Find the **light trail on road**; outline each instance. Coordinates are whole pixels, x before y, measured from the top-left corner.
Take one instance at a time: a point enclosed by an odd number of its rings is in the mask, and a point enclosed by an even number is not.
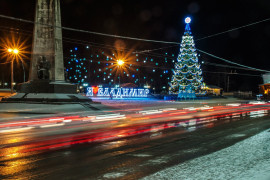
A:
[[[237,122],[244,122],[249,119],[251,131],[257,129],[252,127],[258,122],[258,118],[268,117],[270,110],[270,103],[262,104],[258,104],[233,104],[213,106],[204,105],[199,107],[184,108],[179,109],[171,107],[162,108],[158,107],[145,110],[140,109],[124,111],[115,110],[110,112],[93,114],[89,113],[72,114],[68,114],[42,118],[23,119],[12,121],[1,121],[0,126],[0,163],[4,167],[0,172],[4,177],[13,178],[19,178],[21,173],[30,170],[34,176],[40,176],[42,172],[35,170],[35,166],[39,166],[39,168],[48,170],[50,176],[45,178],[54,177],[55,170],[51,169],[50,162],[54,163],[61,162],[62,158],[74,159],[73,153],[82,151],[85,153],[76,153],[76,157],[82,157],[81,161],[74,161],[72,169],[62,166],[64,172],[69,173],[76,172],[78,177],[86,177],[83,172],[91,173],[87,171],[82,171],[81,168],[88,167],[88,164],[95,164],[100,161],[105,161],[102,166],[107,168],[103,171],[96,164],[93,168],[97,173],[106,175],[105,171],[110,171],[119,166],[128,167],[127,163],[130,164],[139,163],[136,153],[138,153],[138,157],[145,159],[152,158],[147,148],[152,147],[158,154],[164,138],[166,143],[172,143],[171,145],[162,149],[162,153],[168,151],[169,154],[185,145],[191,144],[196,145],[196,139],[185,139],[191,134],[195,133],[201,129],[205,129],[211,135],[214,128]],[[132,173],[134,177],[141,177],[140,172],[145,171],[143,167],[148,166],[147,163],[136,167],[138,173]],[[8,171],[9,168],[16,168],[10,164],[11,163],[29,164],[26,169],[17,164],[16,171]],[[128,157],[127,161],[123,160],[121,164],[122,158],[118,159],[118,154],[122,157]],[[129,153],[134,154],[134,160],[129,160]],[[171,147],[176,143],[181,143],[181,146]],[[113,165],[114,161],[121,163],[118,165]],[[224,139],[216,142],[217,143],[225,141]],[[199,134],[197,138],[205,136]],[[227,129],[233,130],[236,127]],[[209,139],[216,139],[215,136]],[[117,158],[117,160],[109,159],[112,158]],[[152,168],[156,164],[151,164]],[[94,175],[94,179],[99,176]],[[127,178],[130,176],[123,176]]]
[[[142,134],[156,132],[170,128],[181,127],[185,128],[196,129],[195,126],[207,127],[211,127],[213,122],[218,122],[222,117],[223,119],[240,117],[250,113],[254,116],[258,114],[263,114],[270,110],[270,106],[267,104],[260,105],[256,104],[244,104],[240,106],[218,106],[212,107],[206,106],[194,108],[187,108],[179,110],[174,108],[170,108],[145,111],[139,111],[132,114],[125,115],[118,113],[104,115],[88,116],[75,116],[55,117],[39,119],[25,120],[13,122],[6,122],[0,123],[0,133],[4,134],[9,133],[29,133],[28,136],[37,137],[32,140],[25,139],[27,140],[25,142],[6,144],[4,148],[0,150],[8,153],[1,153],[0,157],[5,159],[9,152],[4,150],[14,147],[21,147],[13,153],[19,153],[42,152],[53,149],[70,147],[72,145],[87,143],[101,142],[114,140]],[[38,138],[41,131],[45,134],[48,132],[58,132],[53,136],[42,136],[42,138]],[[63,133],[64,131],[68,131],[68,133]]]

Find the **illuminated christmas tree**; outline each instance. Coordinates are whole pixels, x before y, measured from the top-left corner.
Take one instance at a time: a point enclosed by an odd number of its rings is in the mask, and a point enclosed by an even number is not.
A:
[[[180,98],[195,98],[197,94],[198,95],[200,94],[204,94],[203,88],[204,86],[201,68],[199,63],[198,60],[198,55],[196,52],[196,50],[194,42],[189,23],[191,22],[191,20],[188,16],[185,20],[186,25],[184,34],[182,38],[182,41],[180,45],[180,52],[179,52],[177,61],[175,64],[175,68],[173,71],[172,79],[171,79],[169,91],[170,94],[178,94],[179,99]]]

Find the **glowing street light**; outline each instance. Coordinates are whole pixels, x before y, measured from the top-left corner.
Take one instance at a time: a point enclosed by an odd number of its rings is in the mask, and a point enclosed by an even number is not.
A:
[[[120,68],[124,65],[124,61],[122,60],[117,60],[118,68]],[[121,70],[119,73],[119,88],[120,86],[120,80]]]
[[[14,61],[17,55],[18,57],[19,53],[19,50],[15,48],[16,49],[13,49],[9,48],[8,50],[8,54],[9,52],[11,56],[11,93],[14,93],[14,84],[13,86],[14,82],[14,69],[13,71],[14,67],[13,69],[14,65]],[[24,83],[25,81],[25,71],[24,73]],[[24,67],[23,65],[23,69],[24,71]]]
[[[19,52],[19,50],[17,49],[13,49],[13,53],[16,54],[20,53]]]
[[[118,60],[117,63],[120,67],[121,66],[124,64],[124,61],[122,60]]]
[[[27,48],[30,46],[26,45],[27,41],[26,39],[22,41],[20,37],[15,36],[14,34],[9,34],[11,35],[4,38],[0,38],[0,54],[4,59],[4,57],[7,58],[7,61],[10,62],[11,66],[11,93],[15,92],[14,91],[13,87],[14,83],[14,73],[13,69],[14,67],[14,63],[19,62],[21,61],[24,74],[24,83],[25,81],[25,77],[24,58],[29,58],[25,55],[28,53]]]
[[[11,92],[13,95],[14,91],[13,85],[14,79],[14,74],[13,67],[15,56],[18,55],[19,51],[18,49],[13,49],[9,48],[8,50],[9,54],[10,52],[12,57],[11,60]]]

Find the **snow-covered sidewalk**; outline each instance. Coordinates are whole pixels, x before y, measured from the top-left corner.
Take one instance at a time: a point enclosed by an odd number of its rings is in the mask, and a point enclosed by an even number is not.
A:
[[[169,168],[163,170],[142,179],[145,180],[155,179],[186,180],[226,180],[230,179],[239,180],[270,180],[270,130],[268,130],[263,132],[229,147],[205,156],[200,157]]]

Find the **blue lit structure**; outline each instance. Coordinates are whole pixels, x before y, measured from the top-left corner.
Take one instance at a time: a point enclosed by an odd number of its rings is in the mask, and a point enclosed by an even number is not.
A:
[[[149,89],[145,88],[112,88],[104,87],[106,88],[101,87],[97,89],[96,96],[99,97],[109,97],[111,96],[115,98],[140,98],[147,97],[150,91]],[[90,96],[90,97],[94,96],[95,87],[88,87],[87,89],[86,96]]]
[[[170,85],[169,92],[171,94],[178,94],[179,99],[180,98],[194,98],[197,96],[195,95],[200,95],[205,94],[203,81],[202,72],[200,65],[198,61],[198,55],[196,51],[195,45],[191,31],[190,26],[191,19],[188,16],[185,20],[186,25],[184,34],[182,37],[182,41],[180,45],[180,51],[178,55],[177,61],[175,64],[175,68],[172,75],[171,82],[168,84]]]

